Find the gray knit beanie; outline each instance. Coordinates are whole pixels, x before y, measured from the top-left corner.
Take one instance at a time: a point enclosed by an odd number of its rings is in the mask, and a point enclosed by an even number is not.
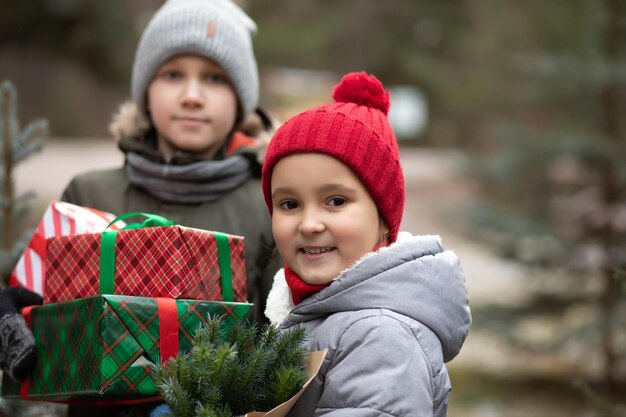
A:
[[[259,89],[258,70],[252,46],[252,35],[256,33],[257,27],[253,20],[230,0],[168,0],[157,12],[144,30],[137,49],[132,73],[131,92],[134,101],[145,114],[146,110],[146,91],[157,69],[169,59],[179,54],[192,53],[207,57],[221,66],[227,73],[237,94],[244,118],[253,112],[258,103]]]

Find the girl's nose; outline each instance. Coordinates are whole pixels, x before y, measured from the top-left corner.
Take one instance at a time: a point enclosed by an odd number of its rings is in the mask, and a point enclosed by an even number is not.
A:
[[[317,210],[305,210],[301,221],[299,225],[299,231],[304,234],[308,234],[319,233],[325,230],[325,226],[322,218]]]
[[[205,99],[200,82],[192,79],[184,84],[181,99],[181,101],[184,106],[199,107],[205,104]]]

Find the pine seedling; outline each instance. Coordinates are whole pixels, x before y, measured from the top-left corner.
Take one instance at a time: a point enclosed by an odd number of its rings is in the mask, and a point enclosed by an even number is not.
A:
[[[266,326],[261,329],[249,322],[241,321],[227,330],[223,320],[217,317],[209,317],[207,323],[195,333],[191,351],[167,362],[155,372],[155,379],[165,400],[176,417],[229,417],[253,411],[268,411],[289,398],[302,387],[306,379],[304,368],[306,353],[300,346],[305,336],[304,328],[282,333],[274,326]]]

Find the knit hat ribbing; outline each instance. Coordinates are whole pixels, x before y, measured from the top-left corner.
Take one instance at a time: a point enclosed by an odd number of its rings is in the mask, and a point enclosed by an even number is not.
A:
[[[258,69],[252,46],[252,35],[256,33],[256,23],[235,4],[229,0],[168,0],[155,14],[142,34],[136,53],[132,72],[131,93],[134,101],[142,111],[146,112],[145,102],[146,92],[153,77],[158,68],[169,59],[179,54],[192,53],[209,58],[224,68],[233,85],[243,113],[243,118],[252,113],[258,104],[259,88]]]
[[[389,229],[389,242],[395,242],[402,218],[405,197],[404,178],[400,164],[398,147],[395,135],[387,117],[390,104],[388,93],[376,77],[362,72],[347,74],[334,89],[333,96],[335,103],[314,107],[291,118],[279,128],[270,142],[264,162],[262,184],[265,199],[271,215],[272,211],[271,192],[271,177],[274,166],[281,158],[298,153],[320,153],[332,156],[347,165],[360,179],[370,193]]]

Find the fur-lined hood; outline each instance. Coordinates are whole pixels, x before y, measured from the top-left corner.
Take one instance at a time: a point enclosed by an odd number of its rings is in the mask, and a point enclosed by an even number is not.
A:
[[[118,142],[124,138],[134,139],[138,140],[144,136],[150,128],[151,124],[148,118],[145,116],[134,102],[129,100],[121,104],[118,110],[118,112],[113,115],[111,123],[109,125],[109,131]]]

